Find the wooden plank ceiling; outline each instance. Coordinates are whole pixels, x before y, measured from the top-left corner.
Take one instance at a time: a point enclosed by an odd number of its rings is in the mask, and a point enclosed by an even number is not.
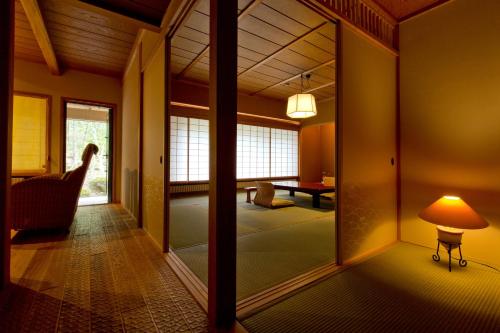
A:
[[[127,60],[140,27],[144,27],[140,21],[130,20],[124,15],[108,15],[108,11],[72,0],[37,0],[53,48],[58,61],[63,69],[75,69],[117,77],[121,77],[126,65]],[[36,62],[44,63],[45,61],[36,38],[33,33],[32,27],[21,2],[16,0],[15,7],[15,57]]]
[[[125,69],[126,63],[139,29],[144,28],[157,31],[170,0],[15,0],[15,56],[26,60],[49,64],[52,73],[56,74],[65,69],[71,68],[113,76],[120,77]],[[278,98],[284,98],[300,90],[300,74],[311,72],[312,76],[305,86],[305,91],[311,90],[319,99],[333,97],[335,90],[335,25],[294,0],[238,0],[239,14],[238,82],[240,90],[253,94],[258,94]],[[209,0],[198,0],[191,13],[173,38],[173,71],[177,78],[207,83],[209,60]],[[379,5],[396,18],[401,19],[447,0],[363,0]],[[24,6],[30,6],[30,11],[26,12]]]
[[[304,91],[313,93],[319,101],[335,96],[335,25],[302,5],[298,1],[253,0],[239,0],[238,59],[238,80],[239,90],[252,95],[256,94],[279,99],[283,99],[301,91],[300,75],[310,73],[311,79],[304,82]],[[209,0],[198,0],[191,13],[174,36],[172,42],[172,71],[178,79],[208,83],[209,69]]]

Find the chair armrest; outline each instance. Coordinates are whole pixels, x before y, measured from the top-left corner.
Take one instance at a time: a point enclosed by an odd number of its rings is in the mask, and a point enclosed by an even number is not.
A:
[[[60,179],[62,178],[62,174],[44,174],[46,175],[42,175],[34,177],[28,179],[26,180],[43,179]]]

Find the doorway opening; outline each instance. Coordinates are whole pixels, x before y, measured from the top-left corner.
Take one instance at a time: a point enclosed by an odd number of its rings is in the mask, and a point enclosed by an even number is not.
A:
[[[81,165],[81,156],[87,144],[92,143],[98,146],[99,150],[98,154],[93,158],[88,169],[80,195],[78,206],[104,204],[112,202],[112,159],[113,108],[108,105],[89,103],[78,101],[64,101],[64,127],[63,131],[64,135],[63,170],[64,172],[72,170]]]

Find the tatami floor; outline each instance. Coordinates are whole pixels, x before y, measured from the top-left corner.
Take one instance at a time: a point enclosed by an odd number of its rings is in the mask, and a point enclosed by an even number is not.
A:
[[[277,209],[270,209],[246,202],[246,194],[240,192],[237,197],[237,300],[243,299],[316,268],[334,262],[335,258],[335,222],[334,202],[322,198],[320,208],[312,208],[312,196],[296,192],[295,197],[290,197],[287,191],[277,190],[276,197],[295,201],[295,206]],[[191,195],[171,200],[171,229],[170,244],[177,256],[206,284],[208,279],[208,195]]]
[[[0,332],[124,332],[207,332],[206,315],[168,266],[159,250],[142,230],[135,227],[127,212],[118,206],[105,205],[101,206],[79,207],[76,219],[69,233],[17,233],[13,240],[12,251],[12,285],[0,309]]]
[[[242,323],[249,332],[262,333],[343,332],[482,332],[500,332],[500,272],[493,268],[470,261],[467,267],[462,268],[454,261],[451,274],[447,266],[447,259],[437,263],[432,260],[433,249],[405,243],[400,243],[387,251],[311,286],[272,306],[243,320]],[[447,258],[444,252],[441,258]]]

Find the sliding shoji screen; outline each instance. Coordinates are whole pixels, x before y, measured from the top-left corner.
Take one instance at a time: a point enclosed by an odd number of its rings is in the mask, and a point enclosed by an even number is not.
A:
[[[188,118],[184,117],[171,116],[170,159],[170,181],[188,181]]]
[[[252,125],[238,124],[237,129],[237,179],[246,179],[298,176],[298,132],[293,130],[286,130]],[[172,116],[171,121],[170,177],[172,182],[193,181],[205,181],[209,179],[209,124],[208,120],[184,117]]]
[[[249,125],[237,124],[237,178],[241,179],[254,178],[260,178],[269,177],[269,169],[270,163],[269,158],[270,148],[270,144],[269,140],[270,136],[270,129],[266,127],[253,126]]]
[[[271,128],[271,177],[298,176],[298,131]]]
[[[188,181],[200,181],[209,179],[209,124],[208,120],[192,118],[189,118],[189,166]]]

